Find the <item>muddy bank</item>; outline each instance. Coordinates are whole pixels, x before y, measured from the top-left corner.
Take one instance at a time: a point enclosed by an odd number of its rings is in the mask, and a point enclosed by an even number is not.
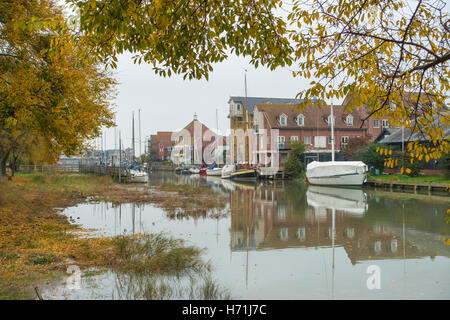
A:
[[[65,208],[87,201],[108,201],[116,204],[125,203],[151,203],[165,209],[170,214],[194,215],[211,208],[223,208],[221,196],[205,188],[189,188],[166,184],[150,187],[118,185],[109,178],[75,174],[58,174],[56,175],[19,175],[9,182],[3,182],[0,187],[0,299],[36,299],[34,286],[45,281],[54,281],[64,275],[69,264],[75,264],[82,268],[124,268],[124,255],[131,254],[133,249],[140,248],[137,244],[144,240],[135,236],[116,238],[109,237],[97,238],[78,238],[73,231],[83,231],[79,226],[69,223],[68,219],[59,213]],[[194,248],[184,246],[182,241],[172,242],[167,240],[167,252],[151,257],[164,260],[145,260],[144,266],[148,265],[157,266],[158,273],[171,272],[168,267],[174,263],[167,263],[164,257],[173,259],[173,252],[185,264],[179,265],[179,269],[190,268],[189,262],[199,266],[198,261],[200,252]],[[142,267],[142,262],[133,265]],[[141,248],[139,253],[146,251]]]

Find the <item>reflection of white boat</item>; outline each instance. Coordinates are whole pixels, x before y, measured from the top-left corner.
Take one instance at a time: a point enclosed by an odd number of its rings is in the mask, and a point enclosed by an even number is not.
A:
[[[131,168],[130,173],[131,182],[138,183],[144,183],[148,182],[148,175],[146,172],[134,170],[132,169]]]
[[[330,185],[353,186],[360,186],[366,181],[367,167],[362,161],[333,161],[321,162],[313,161],[307,165],[306,176],[310,184],[319,185]]]
[[[206,174],[209,176],[221,176],[222,174],[222,168],[214,167],[216,168],[208,169],[206,170]]]
[[[233,164],[229,164],[231,165],[225,165],[222,169],[221,177],[225,179],[231,177],[231,173],[236,171],[236,166]]]
[[[234,191],[236,188],[232,182],[226,179],[221,179],[221,182],[224,188],[230,191]]]
[[[361,189],[353,189],[333,188],[327,187],[309,186],[306,193],[308,206],[309,205],[317,209],[333,209],[344,212],[346,214],[360,216],[364,214],[367,211],[368,207],[366,194]]]

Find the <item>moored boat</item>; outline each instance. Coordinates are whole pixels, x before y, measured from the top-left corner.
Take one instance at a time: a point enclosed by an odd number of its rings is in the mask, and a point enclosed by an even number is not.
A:
[[[367,165],[360,161],[335,161],[334,138],[334,125],[333,102],[331,105],[331,118],[330,122],[331,132],[331,151],[332,161],[321,162],[313,161],[307,165],[306,176],[309,183],[315,185],[338,186],[360,186],[365,183],[368,169]]]
[[[198,168],[190,168],[189,170],[191,174],[198,174],[200,173],[200,169]]]
[[[132,168],[130,171],[130,178],[131,182],[136,183],[147,183],[148,181],[148,175],[146,172],[134,170]]]
[[[309,183],[314,185],[343,186],[360,186],[367,181],[367,165],[360,161],[335,161],[319,162],[313,161],[307,165],[306,177],[307,177]]]
[[[230,173],[230,179],[237,180],[256,180],[257,176],[257,170],[253,168],[249,168],[251,169],[243,169],[235,171]]]
[[[174,169],[175,173],[179,173],[178,174],[182,172],[183,168],[181,167],[177,167]]]
[[[229,178],[231,178],[231,173],[236,171],[236,166],[233,164],[229,165],[225,165],[222,169],[221,177],[224,179]]]
[[[222,168],[215,167],[217,168],[208,169],[206,170],[206,174],[209,176],[221,176],[222,174]]]
[[[209,176],[221,176],[222,172],[222,168],[219,168],[216,163],[213,163],[207,168],[206,173]]]

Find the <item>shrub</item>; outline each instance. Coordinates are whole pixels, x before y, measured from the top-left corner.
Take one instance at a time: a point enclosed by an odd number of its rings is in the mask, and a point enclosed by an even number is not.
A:
[[[305,150],[305,146],[303,142],[295,141],[297,142],[291,142],[290,145],[291,150],[290,151],[289,156],[284,165],[286,174],[290,175],[294,177],[297,177],[303,172],[304,168],[303,164],[301,160],[301,157]]]
[[[377,152],[376,151],[378,147],[382,148],[386,148],[386,146],[379,144],[375,143],[371,143],[357,151],[357,156],[360,161],[362,161],[371,168],[377,169],[381,172],[383,171],[384,167],[384,162],[385,156],[381,155]]]

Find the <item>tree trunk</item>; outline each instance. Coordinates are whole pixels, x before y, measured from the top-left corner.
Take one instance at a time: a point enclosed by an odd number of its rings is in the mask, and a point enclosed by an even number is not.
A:
[[[6,175],[6,164],[8,157],[10,153],[9,151],[2,155],[0,155],[0,177],[5,177]]]

